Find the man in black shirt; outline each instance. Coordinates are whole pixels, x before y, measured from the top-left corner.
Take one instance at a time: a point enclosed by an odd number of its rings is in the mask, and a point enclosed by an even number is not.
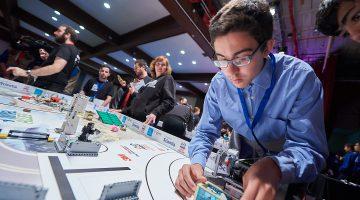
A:
[[[107,80],[110,75],[110,67],[106,65],[104,65],[100,68],[99,73],[99,77],[96,79],[90,79],[85,85],[82,91],[86,94],[85,95],[90,97],[90,99],[94,99],[94,98],[102,100],[105,102],[101,105],[104,106],[108,106],[111,101],[113,94],[113,85]]]
[[[148,69],[146,61],[142,59],[138,59],[135,61],[134,70],[136,77],[134,81],[130,84],[133,89],[135,93],[138,93],[141,87],[142,87],[149,82],[153,80],[153,79],[148,76]]]
[[[57,92],[63,93],[66,86],[71,73],[78,64],[80,60],[79,51],[75,46],[75,42],[77,41],[77,35],[74,29],[67,25],[61,25],[54,33],[55,37],[55,41],[60,44],[60,45],[53,50],[50,54],[47,60],[42,64],[40,68],[32,70],[24,70],[20,68],[16,67],[10,67],[6,70],[11,72],[15,76],[19,76],[26,77],[30,76],[35,77],[39,77],[35,83],[35,86],[50,90]]]

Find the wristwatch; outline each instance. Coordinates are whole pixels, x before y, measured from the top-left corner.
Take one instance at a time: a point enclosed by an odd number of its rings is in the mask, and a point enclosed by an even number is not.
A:
[[[27,73],[28,77],[32,77],[31,70],[26,70],[26,75]]]

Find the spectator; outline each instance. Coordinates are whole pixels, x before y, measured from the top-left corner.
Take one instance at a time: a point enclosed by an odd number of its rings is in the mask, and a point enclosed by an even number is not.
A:
[[[360,184],[360,142],[356,142],[354,146],[354,154],[355,152],[354,165],[352,171],[352,175],[350,177],[350,181],[351,181],[357,184]]]
[[[113,85],[112,83],[108,81],[108,79],[111,73],[110,71],[110,67],[108,65],[104,65],[100,68],[99,73],[99,77],[95,79],[95,78],[89,80],[85,85],[82,91],[86,94],[85,95],[90,97],[90,99],[95,99],[93,98],[99,99],[104,101],[102,105],[104,107],[108,106],[112,99],[113,93]]]
[[[352,169],[354,166],[356,155],[356,153],[352,151],[352,145],[350,144],[345,144],[344,147],[345,154],[343,158],[342,159],[342,163],[339,169],[340,175],[339,174],[339,179],[348,179],[352,172]]]
[[[79,80],[81,70],[80,69],[78,66],[76,66],[71,73],[68,81],[67,84],[64,89],[64,94],[71,95],[73,95],[75,92],[76,87],[77,89],[78,83],[78,78]]]
[[[134,80],[135,81],[131,83],[131,85],[134,89],[134,93],[138,93],[141,87],[142,87],[149,82],[153,79],[148,76],[148,69],[146,61],[142,59],[137,59],[135,62],[134,70],[136,77]]]
[[[79,51],[75,46],[77,39],[77,35],[74,29],[67,25],[61,25],[54,33],[55,37],[55,41],[61,44],[51,52],[47,60],[42,64],[40,68],[32,70],[26,70],[16,67],[10,67],[6,70],[11,72],[15,76],[30,77],[28,76],[39,77],[36,81],[35,84],[36,87],[40,87],[51,90],[57,92],[63,93],[71,74],[73,70],[78,64],[80,60]]]
[[[40,48],[39,51],[39,56],[42,61],[44,61],[48,59],[49,55],[49,54],[44,48]]]
[[[192,107],[189,103],[188,105],[188,100],[184,97],[180,97],[180,104],[188,106],[189,108],[193,108]]]
[[[323,0],[317,13],[316,18],[316,23],[317,29],[324,34],[330,36],[336,36],[340,35],[349,34],[351,39],[357,42],[360,42],[360,0]]]
[[[119,108],[125,98],[126,95],[129,90],[128,87],[127,82],[118,75],[117,76],[117,80],[119,84],[119,87],[117,91],[115,92],[114,97],[111,103],[111,108],[115,108],[113,109]]]
[[[142,59],[137,59],[135,62],[134,71],[136,76],[133,82],[130,83],[130,85],[121,102],[116,108],[112,109],[113,112],[122,112],[122,110],[130,105],[133,100],[134,100],[140,89],[142,87],[146,84],[153,80],[153,79],[148,76],[149,72],[148,74],[149,69],[148,69],[146,61]]]
[[[185,139],[186,130],[191,131],[193,130],[194,126],[194,122],[192,112],[190,107],[186,105],[184,105],[179,102],[177,105],[175,105],[173,109],[161,117],[160,118],[158,125],[162,130],[175,136],[180,138]]]
[[[151,70],[151,75],[155,80],[149,82],[139,90],[139,92],[131,103],[131,105],[123,110],[122,113],[129,116],[134,118],[147,124],[152,124],[156,122],[160,116],[170,111],[174,107],[175,101],[175,82],[171,74],[172,71],[168,59],[164,56],[158,56],[152,61],[150,66]]]
[[[194,118],[194,126],[195,128],[200,120],[200,111],[201,111],[199,107],[194,107],[193,112],[194,110],[193,114]]]

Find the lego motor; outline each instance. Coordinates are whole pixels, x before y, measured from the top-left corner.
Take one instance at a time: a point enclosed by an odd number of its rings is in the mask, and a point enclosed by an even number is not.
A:
[[[89,136],[91,135],[98,134],[101,132],[97,129],[94,129],[94,123],[88,123],[87,125],[82,128],[82,132],[80,136],[78,137],[78,141],[89,142],[91,142],[91,140],[89,140]]]

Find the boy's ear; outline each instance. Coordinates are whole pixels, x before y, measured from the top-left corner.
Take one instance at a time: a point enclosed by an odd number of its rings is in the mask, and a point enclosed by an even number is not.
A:
[[[275,40],[273,39],[271,39],[266,42],[266,47],[263,53],[263,57],[266,58],[271,52],[275,44]]]

